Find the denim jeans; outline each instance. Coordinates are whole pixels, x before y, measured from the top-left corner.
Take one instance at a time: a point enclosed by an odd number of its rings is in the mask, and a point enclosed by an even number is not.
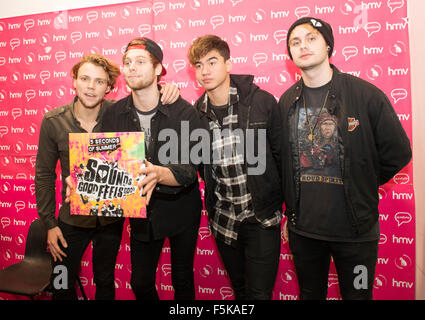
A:
[[[183,232],[168,238],[169,240],[171,252],[171,273],[172,283],[174,290],[174,300],[195,300],[194,278],[193,265],[194,257],[198,235],[199,223],[186,228]],[[153,240],[151,235],[151,241],[141,241],[132,236],[130,240],[131,246],[131,286],[137,300],[159,300],[157,291],[155,287],[156,273],[157,266],[165,239]]]
[[[54,264],[54,268],[58,265],[65,266],[68,276],[67,283],[69,289],[56,289],[53,281],[53,300],[73,300],[77,299],[75,285],[80,269],[81,259],[90,242],[93,241],[92,261],[93,265],[93,275],[96,288],[95,300],[113,300],[115,297],[115,289],[114,276],[116,259],[121,241],[124,219],[104,226],[97,225],[96,228],[86,228],[74,226],[64,223],[59,219],[58,224],[68,245],[66,249],[59,244],[67,256],[62,258],[62,263],[58,259]],[[52,274],[53,279],[60,274]]]
[[[302,236],[293,232],[289,232],[289,246],[293,255],[296,272],[300,289],[300,300],[324,300],[327,296],[329,267],[331,255],[334,260],[337,273],[341,296],[344,300],[371,300],[373,288],[376,262],[378,253],[378,241],[358,242],[338,242],[318,240]],[[367,283],[360,287],[355,285],[356,279],[360,274],[356,266],[364,266],[363,270],[367,270]]]
[[[268,228],[264,228],[258,223],[251,223],[245,220],[241,225],[238,234],[237,247],[230,246],[221,241],[216,241],[219,252],[230,279],[235,295],[235,300],[270,300],[271,298],[279,263],[281,243],[280,234],[280,225]]]

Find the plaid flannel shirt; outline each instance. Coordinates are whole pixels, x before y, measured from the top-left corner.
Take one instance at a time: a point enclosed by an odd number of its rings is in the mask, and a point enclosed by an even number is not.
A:
[[[229,245],[235,245],[238,238],[238,231],[241,223],[248,218],[256,219],[252,205],[252,199],[250,191],[248,189],[246,167],[244,161],[244,155],[237,152],[238,148],[236,144],[240,143],[240,137],[232,131],[237,128],[238,120],[238,115],[234,109],[238,107],[239,97],[236,88],[231,87],[229,91],[228,105],[229,103],[228,115],[223,118],[223,124],[220,125],[213,111],[208,108],[208,95],[204,94],[203,109],[208,111],[209,123],[209,128],[212,135],[212,155],[220,155],[218,161],[212,158],[212,174],[213,178],[216,182],[216,186],[214,191],[217,198],[216,207],[216,212],[211,222],[212,232],[216,238],[224,242]],[[272,218],[261,221],[257,220],[263,227],[269,227],[278,225],[281,221],[281,211],[277,209]],[[229,134],[222,134],[226,132]]]

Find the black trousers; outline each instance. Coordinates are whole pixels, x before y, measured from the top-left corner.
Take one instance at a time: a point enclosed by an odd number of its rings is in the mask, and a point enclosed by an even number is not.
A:
[[[194,276],[193,267],[194,257],[198,235],[199,224],[195,224],[187,228],[182,232],[169,238],[171,253],[171,273],[172,283],[174,290],[174,300],[195,300]],[[142,241],[138,240],[131,234],[130,245],[131,243],[131,286],[137,300],[158,300],[159,298],[155,285],[157,266],[165,239]]]
[[[272,293],[278,268],[281,244],[280,235],[280,225],[269,228],[262,228],[259,223],[251,223],[245,220],[241,225],[238,234],[237,247],[230,246],[221,241],[216,241],[219,252],[230,279],[235,295],[235,300],[271,300]]]
[[[54,263],[54,268],[60,266],[52,276],[53,300],[73,300],[77,299],[75,287],[76,280],[79,275],[81,261],[82,257],[90,242],[93,241],[92,261],[93,265],[93,275],[96,288],[95,300],[113,300],[115,297],[115,286],[114,279],[116,259],[121,242],[124,219],[104,226],[99,225],[95,228],[85,228],[73,226],[65,223],[59,220],[58,224],[68,245],[67,249],[60,245],[67,256],[62,258],[62,262],[58,260]],[[63,276],[62,269],[67,273],[67,289],[60,285],[61,281],[55,283],[55,278]]]
[[[371,300],[372,298],[375,270],[378,253],[378,241],[360,242],[335,242],[318,240],[302,236],[293,232],[289,232],[289,246],[293,255],[300,291],[300,300],[324,300],[327,296],[329,267],[331,255],[334,261],[337,273],[341,297],[346,300]]]

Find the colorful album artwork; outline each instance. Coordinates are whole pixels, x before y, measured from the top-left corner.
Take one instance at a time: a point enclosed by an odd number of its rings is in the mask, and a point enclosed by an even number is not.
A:
[[[139,170],[143,165],[145,157],[144,132],[107,132],[105,133],[70,133],[69,138],[70,168],[70,175],[76,188],[71,197],[71,214],[77,215],[113,217],[146,218],[146,197],[142,196],[137,184],[143,177],[138,174]]]

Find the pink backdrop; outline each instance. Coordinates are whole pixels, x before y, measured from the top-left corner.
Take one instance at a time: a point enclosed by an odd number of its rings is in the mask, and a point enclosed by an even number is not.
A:
[[[123,48],[133,37],[146,36],[156,40],[163,47],[165,54],[164,63],[168,71],[165,81],[174,83],[180,88],[182,96],[193,103],[203,91],[197,83],[186,57],[187,48],[195,37],[210,33],[216,34],[226,39],[230,45],[234,73],[254,73],[256,84],[278,97],[299,78],[300,74],[286,53],[286,34],[289,27],[297,18],[308,15],[316,16],[330,22],[333,27],[336,44],[332,61],[341,70],[358,76],[375,84],[387,94],[410,138],[412,138],[407,8],[404,0],[373,1],[367,0],[311,0],[295,1],[201,0],[175,1],[147,1],[18,17],[0,20],[0,269],[23,259],[28,226],[37,216],[34,192],[34,169],[40,123],[45,112],[70,101],[74,95],[69,69],[86,53],[95,52],[105,55],[120,64]],[[412,166],[410,163],[400,174],[379,189],[380,202],[381,239],[374,289],[374,299],[414,299],[415,226]],[[206,212],[203,212],[195,260],[195,282],[197,299],[233,299],[233,293],[225,270],[217,254],[215,243],[207,224]],[[291,254],[286,243],[282,241],[280,263],[272,299],[281,300],[298,299],[298,287]],[[130,283],[129,225],[127,221],[116,266],[116,295],[118,299],[133,299]],[[158,266],[157,287],[161,299],[170,299],[174,296],[171,281],[170,250],[166,243]],[[91,247],[81,261],[81,274],[87,295],[91,299],[95,296],[91,267]],[[340,299],[337,275],[332,264],[329,279],[329,299]],[[121,75],[117,88],[107,98],[118,99],[130,94]],[[0,299],[22,299],[16,295],[0,294]]]

